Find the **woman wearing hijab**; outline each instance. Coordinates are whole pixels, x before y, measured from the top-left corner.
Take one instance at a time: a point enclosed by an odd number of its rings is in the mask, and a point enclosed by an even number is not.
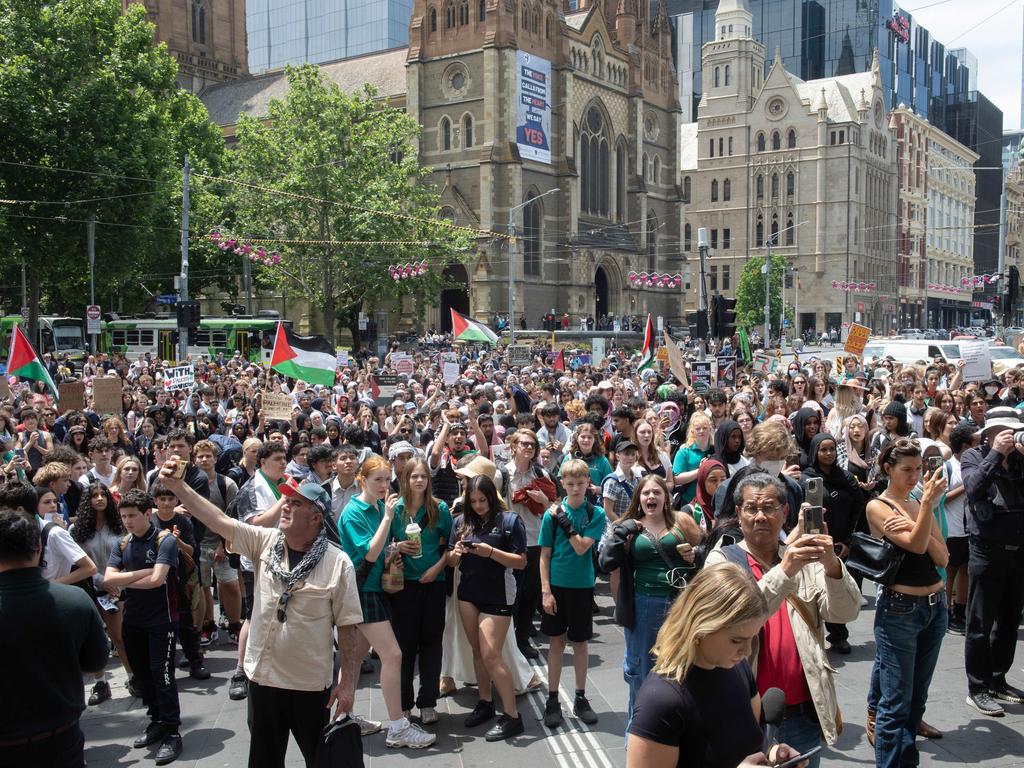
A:
[[[718,488],[726,479],[726,468],[720,461],[714,458],[708,458],[702,461],[698,469],[695,500],[692,505],[693,516],[703,532],[710,531],[715,521],[714,495]]]
[[[866,418],[858,413],[846,419],[842,428],[845,451],[840,452],[840,466],[851,473],[858,481],[862,490],[870,494],[874,487],[874,482],[869,482],[870,461],[869,456],[869,430]]]
[[[685,432],[681,418],[679,407],[675,402],[666,400],[659,405],[657,409],[660,419],[660,426],[669,446],[669,455],[674,457],[685,438]]]
[[[793,435],[800,449],[800,469],[806,468],[810,463],[809,454],[811,440],[820,432],[821,422],[821,416],[819,411],[811,407],[801,407],[792,418],[793,426]]]
[[[823,506],[825,510],[824,519],[834,543],[839,549],[837,553],[842,561],[848,556],[851,538],[865,512],[866,500],[857,480],[849,471],[843,469],[837,462],[838,447],[836,438],[827,433],[819,433],[810,442],[808,456],[809,461],[801,476],[804,483],[813,478],[820,478],[823,486]],[[848,640],[848,630],[846,625],[826,622],[827,639],[833,651],[847,655],[851,650]]]
[[[731,419],[726,419],[719,426],[715,432],[713,458],[717,459],[725,467],[728,477],[751,462],[744,456],[745,438],[739,423]]]

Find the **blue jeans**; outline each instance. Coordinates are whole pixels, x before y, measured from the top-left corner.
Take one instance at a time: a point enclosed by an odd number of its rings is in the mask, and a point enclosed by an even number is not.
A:
[[[636,696],[643,682],[653,667],[654,661],[651,651],[656,640],[657,634],[673,602],[674,597],[660,597],[648,596],[637,593],[635,597],[634,628],[625,628],[625,650],[623,664],[623,677],[628,686],[627,733],[631,720]]]
[[[778,742],[786,744],[801,754],[816,746],[822,745],[822,734],[819,722],[805,714],[801,713],[787,718],[783,722],[778,733]],[[820,752],[808,761],[808,768],[819,768],[821,756]]]
[[[883,591],[878,598],[874,626],[876,654],[872,677],[878,681],[878,698],[876,707],[875,746],[877,768],[896,768],[919,765],[919,757],[915,742],[916,733],[925,711],[928,690],[948,623],[947,607],[942,597],[932,606],[896,600]]]

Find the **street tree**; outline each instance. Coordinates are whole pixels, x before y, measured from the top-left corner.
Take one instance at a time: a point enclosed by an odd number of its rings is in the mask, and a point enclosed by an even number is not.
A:
[[[327,337],[333,342],[337,325],[349,328],[357,348],[360,343],[358,314],[393,299],[412,297],[420,314],[431,303],[436,303],[445,284],[443,266],[463,259],[476,234],[438,217],[438,193],[426,180],[429,169],[418,164],[419,126],[406,112],[382,104],[371,87],[350,95],[323,77],[317,67],[308,65],[287,70],[288,92],[283,98],[270,101],[266,118],[242,115],[237,126],[237,147],[231,153],[233,183],[229,207],[233,217],[228,226],[232,238],[279,252],[279,262],[257,267],[262,277],[280,285],[297,286],[311,303],[321,311]],[[396,281],[388,271],[389,265],[426,262],[430,268],[416,278]]]
[[[736,306],[737,326],[752,328],[764,325],[765,277],[762,269],[765,262],[765,257],[751,257],[745,262],[736,291]],[[786,257],[774,252],[771,261],[771,270],[769,278],[770,315],[773,334],[777,334],[780,330],[777,326],[782,306],[782,281],[787,264]],[[787,318],[791,319],[792,311],[787,307]]]
[[[96,219],[96,284],[99,295],[139,301],[146,293],[138,288],[140,280],[164,273],[169,284],[177,267],[183,157],[188,153],[193,166],[216,173],[223,158],[223,140],[199,99],[176,86],[177,64],[156,41],[143,5],[131,3],[122,11],[121,0],[0,0],[0,135],[4,136],[0,168],[0,232],[6,241],[0,263],[8,272],[27,262],[29,323],[33,332],[42,299],[54,310],[81,313],[88,293],[87,221]],[[217,204],[200,184],[193,193],[193,205],[206,212]]]

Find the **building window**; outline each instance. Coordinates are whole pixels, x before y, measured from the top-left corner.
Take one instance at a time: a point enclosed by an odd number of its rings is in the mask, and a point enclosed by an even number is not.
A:
[[[854,242],[855,245],[859,243],[859,217],[855,217],[854,222],[853,228]],[[931,235],[929,232],[929,244],[931,244]]]
[[[831,131],[830,134],[830,145],[835,145],[837,136],[836,131]]]
[[[444,7],[445,29],[452,29],[455,27],[456,17],[456,11],[454,2],[447,2]]]
[[[205,45],[206,41],[205,27],[206,13],[205,1],[201,0],[193,0],[191,9],[192,31],[192,36],[193,42],[201,45]]]
[[[484,22],[486,19],[486,0],[479,0],[478,5],[478,22]]]
[[[722,291],[729,291],[731,288],[731,270],[729,265],[722,265]]]
[[[713,292],[718,290],[718,269],[716,265],[712,265],[709,269],[710,281],[710,285],[709,290]]]
[[[542,211],[541,200],[535,199],[536,195],[532,190],[527,196],[528,204],[524,207],[523,220],[523,266],[525,275],[534,276],[540,276]]]
[[[787,144],[788,148],[792,149],[796,148],[796,134],[794,129],[790,129],[788,133]]]
[[[731,83],[731,70],[730,65],[725,65],[724,70],[724,84],[727,88]]]
[[[756,198],[759,200],[763,199],[764,195],[764,176],[759,174],[756,178]]]
[[[728,138],[728,155],[731,156],[733,155],[733,137],[731,136],[729,137]]]
[[[521,29],[525,32],[529,32],[529,10],[525,1],[522,8],[521,19]]]
[[[771,232],[770,238],[773,245],[778,245],[779,224],[778,215],[774,213],[772,217]]]
[[[786,178],[786,193],[788,197],[792,197],[795,192],[795,176],[793,172],[788,172]]]
[[[777,199],[779,194],[779,178],[778,174],[773,174],[771,181],[771,199]]]
[[[845,130],[840,130],[839,133],[838,143],[840,144],[844,144],[845,142]]]
[[[723,181],[722,198],[723,202],[727,202],[731,200],[731,182],[728,178]]]
[[[757,152],[765,152],[765,135],[762,133],[758,133],[756,138],[756,142]]]
[[[716,88],[720,87],[720,79],[721,71],[720,67],[715,67],[714,72],[714,87]]]
[[[787,215],[787,226],[785,236],[785,244],[791,247],[794,243],[794,237],[795,229],[792,212]]]
[[[723,138],[718,138],[718,156],[720,157],[724,155],[724,142]]]
[[[652,181],[656,184],[660,183],[660,159],[657,157],[655,157],[653,163],[653,172]]]
[[[687,204],[691,203],[691,186],[692,184],[690,175],[683,178],[683,202]]]
[[[712,180],[710,190],[710,196],[711,202],[717,202],[719,197],[719,187],[717,179]]]
[[[854,184],[854,190],[855,194],[859,194],[859,168],[855,167]]]
[[[591,106],[587,111],[583,121],[580,145],[580,164],[581,208],[582,212],[606,217],[608,213],[609,179],[609,143],[605,131],[605,125],[602,113],[596,106]]]
[[[645,152],[642,156],[641,173],[642,177],[645,181],[649,180],[649,160],[648,156]]]
[[[779,150],[781,147],[781,137],[779,131],[774,131],[772,134],[772,150]]]
[[[709,140],[709,155],[711,158],[715,158],[715,143],[713,138]]]
[[[625,221],[627,217],[627,169],[628,159],[627,150],[625,144],[620,141],[616,150],[616,183],[617,187],[616,202],[616,217],[618,221]]]
[[[692,231],[691,226],[688,222],[684,227],[684,251],[689,252],[692,250]]]
[[[717,250],[718,246],[718,228],[711,228],[711,235],[710,248]]]
[[[460,0],[458,11],[458,20],[459,26],[464,26],[469,24],[469,11],[468,0]]]
[[[545,38],[549,39],[551,35],[551,17],[547,15],[545,17]]]
[[[429,14],[429,22],[430,32],[437,32],[437,12],[435,8],[431,8]]]
[[[653,211],[649,211],[647,219],[646,247],[647,259],[647,269],[652,270],[656,269],[657,247],[657,231],[658,227],[657,216]]]
[[[463,146],[470,149],[473,145],[473,121],[472,116],[467,114],[463,119]]]
[[[451,121],[445,116],[440,123],[440,149],[443,151],[447,151],[451,150]]]
[[[722,249],[727,250],[731,248],[731,228],[724,228],[722,231]]]
[[[756,247],[764,247],[764,227],[763,218],[760,214],[757,218],[755,241]]]

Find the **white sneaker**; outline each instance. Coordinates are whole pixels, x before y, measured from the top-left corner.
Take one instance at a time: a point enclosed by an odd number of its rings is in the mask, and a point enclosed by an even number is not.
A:
[[[438,714],[435,708],[432,707],[420,708],[420,719],[422,723],[428,725],[438,723]]]
[[[389,729],[386,740],[386,746],[396,748],[407,747],[411,749],[421,749],[426,748],[434,744],[436,740],[436,735],[425,731],[417,725],[411,723],[404,717],[397,729],[393,727]]]
[[[365,737],[376,733],[382,730],[383,724],[379,721],[375,721],[367,719],[355,713],[350,713],[351,719],[357,722],[360,727],[361,735]]]

